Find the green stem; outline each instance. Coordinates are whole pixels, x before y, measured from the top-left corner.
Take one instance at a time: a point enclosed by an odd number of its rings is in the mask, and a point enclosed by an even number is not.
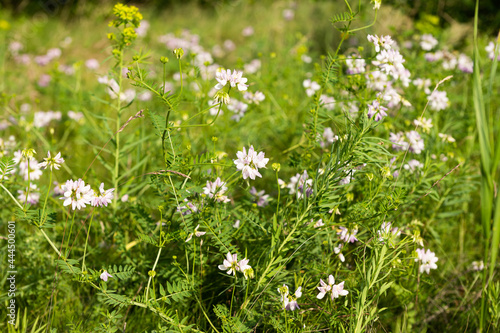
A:
[[[18,206],[21,210],[24,210],[23,207],[18,201],[11,193],[9,190],[0,183],[0,187],[4,189],[13,200]]]
[[[91,220],[90,218],[89,227],[87,233],[86,242],[85,244],[83,257],[82,264],[82,272],[85,272],[85,262],[86,254],[88,243],[89,236],[92,223],[93,219],[93,214],[94,216],[95,209],[92,209]]]
[[[148,296],[150,287],[151,279],[152,281],[152,276],[150,276],[148,282],[147,288],[146,289],[145,304],[149,303],[148,302]],[[160,246],[155,262],[151,271],[153,271],[154,272],[156,267],[159,260],[160,255],[162,250],[162,249]]]
[[[116,211],[118,196],[118,177],[119,171],[120,149],[120,130],[121,122],[120,124],[121,112],[121,101],[120,96],[122,89],[123,77],[122,79],[123,59],[123,51],[124,50],[120,49],[119,57],[118,74],[119,83],[118,81],[119,91],[115,94],[117,94],[116,111],[117,111],[116,122],[116,132],[115,136],[116,136],[115,140],[116,144],[115,155],[115,163],[113,175],[113,181],[116,194],[113,199],[113,210]]]
[[[46,219],[45,218],[45,212],[46,206],[48,199],[51,188],[52,182],[52,175],[53,171],[51,167],[50,171],[49,184],[49,185],[48,189],[44,203],[44,204],[42,212],[42,218],[43,220],[41,224],[42,225],[44,224]]]

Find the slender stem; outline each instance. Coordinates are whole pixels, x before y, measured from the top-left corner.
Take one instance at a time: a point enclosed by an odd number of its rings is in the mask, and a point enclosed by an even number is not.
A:
[[[24,206],[24,212],[26,212],[27,201],[29,196],[30,190],[30,158],[27,158],[27,164],[28,180],[28,184],[26,194]]]
[[[148,284],[146,290],[145,302],[147,305],[148,301],[148,297],[150,285],[152,277],[153,276],[150,276],[148,282]],[[160,246],[156,259],[156,260],[151,271],[153,271],[154,272],[158,262],[162,249]]]
[[[13,196],[9,190],[0,183],[0,187],[4,189],[13,200],[18,206],[21,210],[24,210],[23,206],[21,205],[17,199]]]
[[[50,170],[49,185],[48,190],[46,196],[44,203],[44,204],[42,212],[42,218],[43,220],[41,224],[42,226],[45,222],[45,212],[46,206],[48,199],[51,188],[52,182],[52,172],[53,174],[52,166]]]
[[[233,286],[231,301],[230,306],[229,316],[232,316],[232,310],[234,298],[234,295],[236,287],[236,279],[237,279],[235,275],[235,282]]]
[[[113,175],[114,187],[116,192],[117,192],[113,199],[113,207],[114,211],[116,211],[118,195],[118,177],[119,171],[120,149],[120,131],[121,123],[120,125],[121,109],[121,101],[120,96],[122,89],[122,85],[123,77],[122,79],[123,59],[123,51],[124,50],[120,49],[119,57],[118,72],[118,77],[119,81],[118,83],[119,87],[119,91],[117,93],[116,112],[117,110],[116,123],[116,136],[115,140],[116,144],[115,155],[115,163]]]
[[[94,216],[95,209],[92,209],[91,220],[90,218],[89,227],[87,233],[86,241],[84,251],[82,263],[82,272],[85,272],[85,265],[86,251],[87,249],[89,236],[92,223],[93,219],[93,214]]]
[[[64,258],[60,252],[54,244],[47,235],[43,229],[39,228],[39,229],[43,235],[49,243],[54,250],[55,250],[59,257],[63,257]]]
[[[68,251],[70,238],[72,233],[72,229],[74,224],[74,222],[76,211],[73,212],[73,213],[71,225],[70,230],[67,241],[66,247],[66,251]]]

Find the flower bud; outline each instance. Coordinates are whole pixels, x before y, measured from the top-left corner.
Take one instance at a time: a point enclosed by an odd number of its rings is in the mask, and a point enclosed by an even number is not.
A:
[[[181,59],[183,57],[184,53],[183,49],[181,48],[177,48],[173,50],[173,54],[175,55],[177,59]]]

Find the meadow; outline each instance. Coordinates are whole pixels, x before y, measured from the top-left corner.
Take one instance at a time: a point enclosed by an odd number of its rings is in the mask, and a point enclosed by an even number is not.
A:
[[[500,155],[499,26],[483,28],[478,0],[474,15],[464,24],[435,12],[412,17],[403,2],[347,1],[232,1],[174,4],[161,9],[140,3],[84,2],[70,10],[60,1],[56,13],[45,8],[33,14],[0,10],[0,303],[0,332],[31,332],[492,332],[500,332],[500,288],[498,256],[500,241],[500,197],[498,193]]]

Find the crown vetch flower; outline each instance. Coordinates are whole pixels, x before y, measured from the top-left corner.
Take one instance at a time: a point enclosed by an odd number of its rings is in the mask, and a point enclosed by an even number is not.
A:
[[[44,158],[44,162],[39,163],[38,166],[39,168],[44,169],[48,167],[52,170],[53,167],[57,170],[59,170],[61,164],[65,162],[65,160],[61,157],[61,153],[59,151],[55,157],[51,157],[51,154],[49,150],[46,157],[48,158]]]
[[[104,183],[101,183],[100,187],[99,188],[99,195],[95,195],[92,199],[91,205],[95,207],[99,207],[106,206],[110,203],[111,203],[114,197],[113,193],[112,192],[116,189],[112,188],[107,190],[104,190]]]
[[[217,201],[225,203],[230,201],[228,197],[224,195],[225,191],[227,190],[226,183],[221,181],[222,180],[218,177],[214,182],[207,181],[207,185],[203,189],[205,194]]]
[[[329,275],[328,280],[328,284],[326,283],[321,279],[320,280],[321,287],[317,287],[320,292],[317,296],[318,299],[323,299],[326,294],[330,293],[333,302],[334,298],[339,298],[339,296],[346,296],[349,292],[346,290],[344,290],[344,282],[338,283],[340,284],[335,285],[335,280],[333,276],[334,275]]]
[[[226,258],[223,262],[223,264],[218,266],[219,269],[225,271],[230,275],[231,274],[236,275],[236,271],[239,270],[239,264],[237,260],[237,254],[233,254],[232,256],[230,252],[228,252]]]
[[[425,250],[423,247],[422,249],[418,249],[416,250],[418,258],[415,259],[415,261],[420,261],[421,263],[419,269],[420,273],[422,273],[425,271],[428,275],[431,269],[437,269],[437,267],[436,263],[438,259],[435,255],[435,253],[430,251],[429,249]]]
[[[192,238],[193,235],[197,236],[195,237],[200,237],[206,234],[206,232],[198,231],[198,229],[200,225],[198,224],[194,230],[194,233],[190,233],[188,237],[185,242],[189,242]]]
[[[60,186],[64,192],[64,196],[59,199],[64,200],[63,206],[71,205],[73,210],[77,209],[79,210],[87,206],[84,205],[90,204],[94,197],[94,191],[90,187],[90,185],[85,185],[85,182],[80,179],[76,181],[69,180],[64,184]]]
[[[107,281],[109,277],[114,277],[105,270],[104,271],[100,276],[100,277],[103,281],[107,282]]]
[[[281,297],[281,301],[283,304],[283,309],[290,311],[294,311],[296,309],[300,309],[297,300],[299,298],[302,296],[301,287],[298,287],[293,296],[289,294],[289,289],[287,285],[285,284],[284,283],[282,287],[278,288],[278,292],[280,293]]]
[[[262,177],[258,170],[260,168],[265,168],[266,164],[268,163],[269,159],[264,157],[265,156],[264,152],[256,153],[252,145],[247,152],[245,147],[243,147],[243,151],[238,151],[237,154],[238,160],[233,160],[238,170],[242,170],[243,179],[249,178],[254,180],[256,176],[263,178]]]
[[[225,70],[221,69],[216,72],[216,79],[218,83],[215,87],[218,91],[224,87],[229,83],[232,88],[237,87],[239,91],[246,91],[248,88],[247,82],[247,78],[242,77],[243,73],[244,72],[235,70],[233,72],[229,69]]]

